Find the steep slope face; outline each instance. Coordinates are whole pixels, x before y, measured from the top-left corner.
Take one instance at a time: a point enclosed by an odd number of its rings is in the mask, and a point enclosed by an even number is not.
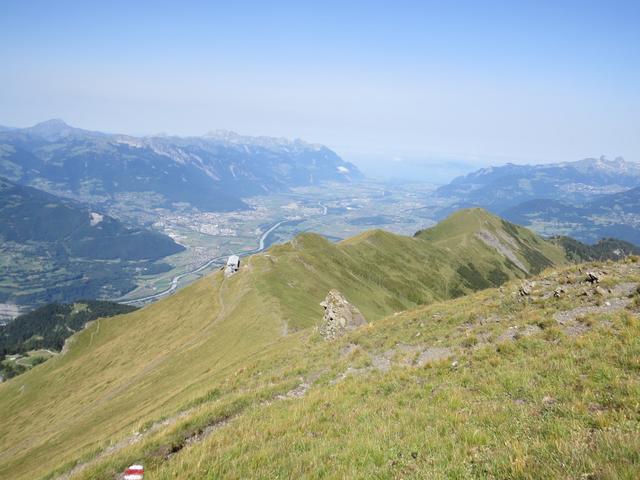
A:
[[[510,270],[519,270],[527,274],[533,274],[538,273],[547,267],[564,263],[565,252],[525,228],[508,222],[481,209],[460,210],[434,227],[417,233],[417,237],[444,248],[461,250],[466,257],[481,262],[481,265],[488,267],[493,259],[485,259],[481,249],[492,249],[499,253]],[[489,268],[482,268],[484,272]]]
[[[363,177],[354,165],[344,161],[326,146],[308,144],[300,140],[293,141],[261,137],[244,137],[228,132],[221,132],[201,137],[135,137],[91,132],[71,127],[60,121],[48,121],[30,128],[0,132],[0,174],[23,184],[37,185],[50,191],[95,202],[108,201],[116,196],[134,193],[159,196],[166,204],[186,202],[202,210],[231,210],[246,207],[240,197],[285,190],[291,187],[314,184],[325,181],[347,182]]]
[[[119,445],[114,451],[137,442],[135,432],[146,430],[172,435],[172,426],[183,416],[195,414],[193,426],[210,417],[212,407],[222,419],[229,418],[255,402],[270,401],[280,395],[288,398],[297,396],[299,376],[281,375],[280,369],[296,369],[289,356],[303,354],[310,346],[304,341],[323,316],[321,302],[331,288],[337,288],[373,325],[389,314],[422,304],[456,296],[528,274],[497,248],[471,233],[464,242],[453,241],[444,247],[427,239],[403,237],[375,230],[335,245],[311,233],[247,259],[239,272],[225,279],[221,271],[189,286],[172,297],[125,316],[99,320],[71,339],[67,352],[0,386],[0,421],[4,426],[0,439],[0,476],[10,471],[19,478],[55,470],[66,471],[83,458],[90,458],[110,444]],[[562,262],[562,250],[518,229],[522,243],[546,261],[535,264],[522,254],[521,264],[531,271],[556,261]],[[502,235],[499,220],[481,211],[466,212],[485,230],[487,221],[495,222],[494,235]],[[248,398],[236,388],[251,389]],[[260,365],[276,369],[263,374]],[[157,452],[157,456],[170,456],[170,451]],[[428,234],[442,239],[442,231]],[[454,232],[455,217],[448,226]],[[488,274],[482,270],[490,264]]]
[[[541,165],[507,165],[480,170],[454,180],[449,184],[438,189],[438,195],[455,200],[455,204],[441,212],[445,215],[458,208],[476,206],[487,208],[499,214],[505,210],[526,201],[538,199],[563,200],[569,202],[582,202],[592,199],[595,194],[603,194],[617,192],[637,186],[640,181],[640,164],[626,161],[620,157],[612,161],[602,157],[598,159],[586,159],[576,162]]]
[[[9,301],[26,305],[40,304],[49,301],[61,301],[109,295],[119,296],[135,287],[132,281],[135,271],[141,272],[156,267],[152,262],[166,256],[182,251],[183,247],[167,236],[147,229],[126,226],[113,218],[90,210],[79,204],[30,187],[21,186],[0,177],[0,263],[3,269],[3,278],[0,284],[0,302]]]

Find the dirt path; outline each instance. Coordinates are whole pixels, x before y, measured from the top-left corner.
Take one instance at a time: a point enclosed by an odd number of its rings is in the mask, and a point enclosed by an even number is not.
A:
[[[164,428],[171,426],[195,412],[200,407],[194,407],[178,413],[170,417],[154,423],[147,430],[130,435],[107,447],[93,458],[85,462],[79,463],[67,472],[57,477],[56,480],[68,480],[79,474],[88,468],[96,465],[107,457],[114,454],[143,440]],[[166,452],[164,459],[168,460],[186,447],[203,441],[216,431],[238,418],[244,413],[246,409],[223,418],[217,418],[183,439],[178,445],[174,445]],[[268,406],[275,402],[298,399],[304,396],[312,385],[312,381],[301,379],[301,384],[284,394],[275,395],[272,399],[255,404],[256,408]]]
[[[98,318],[97,322],[97,326],[95,331],[91,333],[89,346],[91,346],[93,342],[94,336],[99,333],[100,327],[100,321]]]

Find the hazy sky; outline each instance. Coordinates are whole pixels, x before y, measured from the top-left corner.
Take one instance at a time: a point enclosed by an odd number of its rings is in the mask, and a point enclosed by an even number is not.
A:
[[[640,161],[640,1],[426,2],[304,2],[219,2],[63,1],[3,0],[0,7],[0,124],[24,127],[55,116],[82,128],[137,134],[157,133],[200,134],[219,127],[244,133],[296,137],[326,144],[348,159],[399,165],[406,161],[490,163],[569,160],[604,154]]]

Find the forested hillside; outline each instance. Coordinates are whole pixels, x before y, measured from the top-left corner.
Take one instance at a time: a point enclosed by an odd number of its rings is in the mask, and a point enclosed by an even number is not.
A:
[[[183,247],[161,233],[138,227],[125,225],[112,217],[91,210],[82,204],[0,178],[0,264],[3,274],[0,280],[0,303],[9,302],[28,306],[39,305],[53,301],[62,302],[86,298],[115,298],[135,288],[134,276],[165,270],[169,266],[157,262],[160,258],[182,251]]]

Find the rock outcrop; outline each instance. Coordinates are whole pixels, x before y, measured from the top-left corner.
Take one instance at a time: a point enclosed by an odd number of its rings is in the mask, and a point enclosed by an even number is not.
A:
[[[324,301],[320,304],[325,310],[322,323],[319,328],[320,334],[327,340],[333,340],[343,335],[347,331],[368,323],[357,307],[348,302],[346,298],[341,293],[334,289],[331,289]]]
[[[600,279],[600,275],[594,272],[587,272],[586,277],[586,282],[587,282],[593,285],[599,283]]]

